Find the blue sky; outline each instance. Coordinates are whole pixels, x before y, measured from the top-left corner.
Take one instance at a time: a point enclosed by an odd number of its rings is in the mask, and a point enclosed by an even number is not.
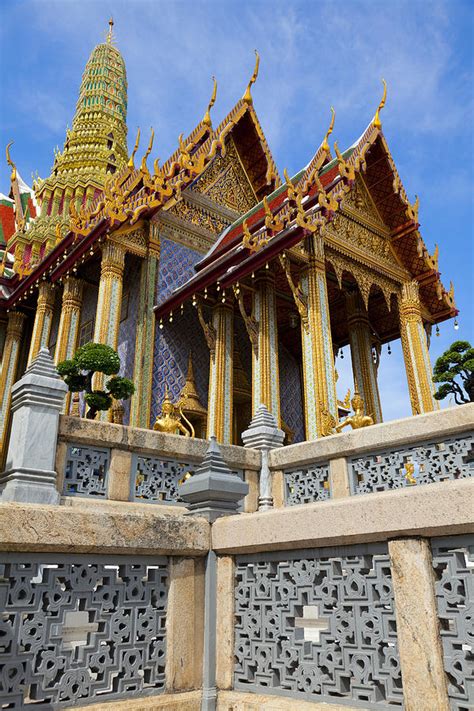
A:
[[[343,147],[351,144],[367,126],[380,99],[382,75],[388,83],[388,101],[382,115],[383,129],[410,199],[419,194],[421,231],[430,251],[440,244],[440,268],[445,286],[453,279],[461,329],[456,334],[451,321],[441,325],[441,337],[432,339],[431,353],[433,360],[456,338],[473,340],[473,148],[473,83],[474,3],[467,0],[432,1],[356,0],[349,2],[213,1],[107,0],[12,0],[0,3],[1,89],[0,142],[16,141],[11,153],[23,178],[29,183],[32,170],[46,178],[52,165],[54,145],[63,146],[66,125],[71,123],[83,69],[92,48],[104,38],[110,14],[114,15],[117,44],[128,66],[129,146],[133,143],[138,125],[147,141],[150,125],[156,129],[155,154],[165,160],[177,145],[177,134],[191,130],[203,114],[212,89],[211,76],[217,76],[219,88],[213,119],[215,126],[240,97],[253,70],[255,47],[261,54],[260,76],[253,90],[255,106],[280,171],[287,167],[291,175],[308,162],[326,130],[332,104],[337,112],[334,137]],[[410,414],[400,346],[392,343],[392,356],[383,355],[379,376],[385,419],[392,419]],[[349,384],[349,352],[338,366],[340,397]],[[8,171],[3,159],[0,165],[0,191],[8,192]]]

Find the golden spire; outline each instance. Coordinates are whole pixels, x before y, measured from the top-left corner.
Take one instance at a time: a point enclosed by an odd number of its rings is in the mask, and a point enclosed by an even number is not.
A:
[[[134,158],[139,146],[140,138],[140,128],[138,128],[137,135],[134,147],[131,155],[128,162],[128,167],[130,168],[134,168]]]
[[[328,138],[333,131],[335,119],[335,111],[333,107],[331,107],[331,112],[332,114],[330,124],[328,129],[325,135],[324,139],[322,143],[322,147],[325,152],[328,153],[330,152],[330,148],[328,142]]]
[[[373,126],[376,128],[381,129],[382,125],[380,120],[379,113],[385,105],[387,93],[387,87],[386,83],[384,79],[382,79],[383,84],[384,88],[383,91],[383,95],[378,107],[375,115],[373,121]]]
[[[10,148],[13,144],[15,142],[11,141],[6,147],[6,158],[8,165],[10,165],[12,169],[11,178],[12,182],[16,180],[17,175],[16,171],[16,167],[15,165],[11,159],[10,152]]]
[[[149,143],[146,151],[142,159],[140,168],[142,172],[146,172],[147,170],[147,164],[146,164],[148,156],[149,156],[153,147],[154,137],[154,130],[152,126],[151,130],[151,134]]]
[[[210,111],[214,104],[215,104],[217,91],[217,82],[214,76],[212,78],[214,84],[213,89],[212,95],[202,122],[204,124],[210,128],[212,128],[212,124],[210,116]]]
[[[114,22],[112,16],[109,20],[109,29],[107,33],[106,41],[109,45],[110,44],[114,41],[113,30]]]
[[[251,86],[255,83],[258,76],[259,67],[259,63],[260,59],[257,50],[255,50],[256,60],[254,71],[251,78],[249,82],[246,90],[242,98],[248,104],[253,104],[253,101],[251,93]]]

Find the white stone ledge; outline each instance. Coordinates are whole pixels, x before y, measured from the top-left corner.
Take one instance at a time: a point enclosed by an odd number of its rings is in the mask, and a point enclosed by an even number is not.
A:
[[[362,453],[387,448],[409,446],[414,443],[432,439],[446,437],[468,431],[474,427],[474,402],[425,414],[379,424],[345,433],[338,434],[273,450],[269,454],[269,464],[271,469],[288,469],[311,463],[326,461],[334,458],[349,457]]]
[[[220,554],[243,554],[258,551],[288,550],[301,548],[343,545],[387,540],[391,538],[421,536],[427,537],[463,534],[473,531],[474,479],[464,479],[345,498],[272,510],[261,513],[251,513],[217,520],[212,527],[212,548]]]
[[[0,503],[0,550],[9,551],[90,553],[97,554],[202,556],[208,552],[210,543],[210,525],[204,518],[186,517],[153,512],[151,505],[146,511],[143,506],[136,508],[127,505],[121,510],[118,503],[111,507],[98,507],[84,498],[82,506],[59,506],[13,503]]]
[[[218,691],[217,711],[369,711],[361,706],[354,707],[350,705],[340,705],[335,698],[333,703],[316,702],[316,700],[309,702],[296,698],[279,696],[278,694],[267,695],[249,692],[231,691]]]
[[[188,460],[199,462],[203,459],[209,445],[208,440],[166,434],[142,428],[130,427],[103,422],[68,416],[61,416],[59,426],[59,442],[68,442],[98,447],[107,447],[126,450],[141,454],[169,458],[184,458]],[[222,454],[228,466],[234,469],[260,470],[261,456],[259,451],[234,445],[220,445]]]

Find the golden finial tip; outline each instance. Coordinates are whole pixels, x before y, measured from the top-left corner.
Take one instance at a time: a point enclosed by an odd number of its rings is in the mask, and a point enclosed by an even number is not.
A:
[[[212,124],[210,115],[210,111],[214,104],[215,104],[217,92],[217,82],[215,76],[212,76],[213,84],[213,90],[212,95],[202,122],[203,123],[210,128],[212,128]]]
[[[328,140],[329,137],[333,131],[335,120],[335,111],[333,107],[331,105],[331,117],[330,124],[323,140],[322,145],[322,149],[327,153],[331,152],[330,151]]]
[[[258,51],[255,49],[256,58],[254,71],[250,80],[247,86],[247,88],[244,94],[243,99],[246,103],[251,104],[253,103],[251,92],[251,86],[255,83],[258,76],[260,59]]]
[[[374,117],[373,124],[374,127],[380,130],[382,126],[380,119],[380,112],[383,108],[385,106],[387,94],[387,85],[385,79],[382,78],[383,87],[383,95],[381,100],[378,106],[376,113]]]
[[[113,30],[114,22],[113,17],[110,17],[108,24],[109,24],[109,30],[108,30],[106,39],[107,43],[111,43],[114,39],[113,34]]]

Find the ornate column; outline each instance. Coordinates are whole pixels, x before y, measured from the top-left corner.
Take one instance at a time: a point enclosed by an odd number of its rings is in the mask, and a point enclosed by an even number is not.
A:
[[[130,425],[145,428],[149,427],[151,407],[153,362],[153,352],[155,336],[155,316],[153,311],[159,254],[151,254],[142,261],[141,267],[139,299],[136,327],[136,337],[133,378],[136,390],[131,400],[130,417]]]
[[[403,283],[399,298],[399,310],[401,339],[407,377],[412,410],[415,415],[439,409],[439,402],[434,399],[435,387],[432,381],[432,372],[425,329],[422,320],[418,281],[414,281]]]
[[[351,355],[354,381],[361,396],[364,400],[366,414],[370,414],[376,423],[382,422],[382,414],[377,379],[377,367],[373,360],[372,353],[372,336],[367,312],[358,291],[346,293],[346,303],[351,351]]]
[[[41,349],[49,347],[49,342],[55,299],[55,293],[53,285],[43,280],[39,285],[37,305],[30,347],[28,359],[28,367],[38,354]]]
[[[233,309],[231,305],[222,304],[215,307],[213,311],[211,331],[215,345],[210,354],[210,373],[209,384],[207,437],[215,436],[218,442],[225,444],[232,444],[233,376]]]
[[[0,454],[5,450],[5,439],[8,426],[8,420],[11,398],[11,388],[16,379],[20,351],[21,339],[26,318],[25,314],[11,310],[8,315],[8,322],[3,352],[2,363],[0,378]]]
[[[101,271],[94,331],[94,342],[110,345],[113,349],[117,349],[122,295],[125,252],[124,247],[108,240],[104,245],[102,251]]]
[[[102,250],[101,270],[93,342],[109,345],[116,350],[118,345],[118,339],[123,286],[123,277],[125,257],[125,250],[122,246],[110,241],[106,241]],[[104,374],[95,374],[94,379],[94,389],[102,389],[104,382]],[[100,412],[100,419],[105,420],[110,416],[105,412]]]
[[[306,437],[308,441],[329,433],[331,417],[337,422],[337,408],[336,381],[328,300],[324,256],[324,245],[322,235],[315,233],[308,237],[308,267],[302,277],[300,285],[304,307],[301,323]]]
[[[278,341],[275,292],[273,278],[269,276],[258,280],[253,302],[254,318],[258,326],[258,337],[252,351],[252,414],[255,415],[260,405],[264,404],[269,412],[273,414],[279,427],[281,422],[280,415],[279,371],[278,354]]]
[[[58,330],[58,335],[54,361],[56,365],[63,360],[72,358],[77,348],[83,293],[83,281],[79,279],[69,276],[64,279],[63,286],[63,291],[61,312]]]

